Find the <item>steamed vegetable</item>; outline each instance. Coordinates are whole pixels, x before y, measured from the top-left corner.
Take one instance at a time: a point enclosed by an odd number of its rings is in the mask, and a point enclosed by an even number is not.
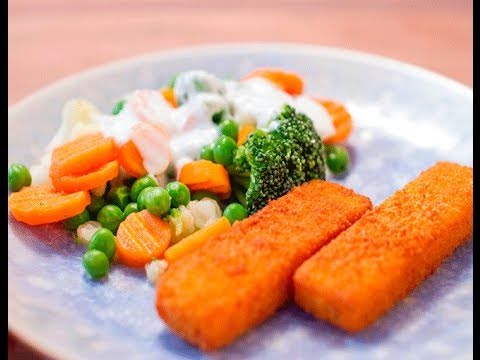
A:
[[[152,214],[160,217],[166,215],[170,208],[171,202],[171,198],[167,190],[163,189],[159,187],[148,188],[149,191],[145,195],[145,201],[144,199],[146,209]]]
[[[283,71],[284,70],[269,68],[262,68],[254,71],[243,78],[246,79],[256,77],[261,77],[266,79],[272,82],[281,89],[291,95],[298,95],[302,94],[303,90],[303,81],[301,77],[295,73]]]
[[[190,199],[190,192],[187,186],[181,182],[175,181],[177,182],[172,182],[167,184],[166,189],[171,198],[171,203],[172,207],[178,207],[181,205],[185,205],[185,206],[189,203]]]
[[[236,221],[242,220],[243,219],[247,217],[248,215],[247,209],[240,204],[238,203],[230,203],[225,209],[223,213],[223,216],[227,218],[230,222],[232,224]]]
[[[52,183],[57,190],[69,193],[78,191],[95,189],[105,184],[109,181],[117,177],[119,170],[119,166],[117,161],[112,161],[101,166],[101,167],[83,175],[65,175],[57,177],[56,176],[52,177]]]
[[[257,129],[250,135],[247,142],[238,149],[232,164],[228,169],[235,175],[247,175],[250,166],[250,183],[246,195],[246,201],[248,212],[252,214],[264,207],[270,200],[275,199],[285,194],[294,187],[312,179],[325,179],[325,167],[323,153],[323,145],[321,140],[314,128],[312,122],[306,115],[296,112],[292,106],[285,105],[280,114],[273,119],[277,126],[272,131],[268,132]]]
[[[143,165],[143,161],[142,157],[135,144],[130,140],[119,148],[118,161],[121,167],[130,175],[137,178],[147,175],[147,172]]]
[[[171,240],[171,231],[168,223],[144,210],[139,212],[130,214],[120,225],[116,237],[117,260],[127,266],[138,267],[143,266],[151,261],[162,257]]]
[[[222,216],[220,219],[206,227],[202,228],[166,250],[164,256],[166,260],[170,263],[198,248],[205,242],[210,239],[216,236],[229,230],[230,228],[230,223],[228,219]]]
[[[11,194],[8,200],[10,211],[15,219],[30,225],[36,225],[52,223],[65,220],[83,212],[90,202],[90,196],[88,191],[83,191],[67,194],[56,192],[51,185],[41,185],[37,186],[31,186],[25,187],[20,191]]]
[[[108,259],[112,259],[115,254],[116,248],[115,241],[115,237],[113,233],[109,230],[105,228],[99,228],[93,235],[89,243],[88,249],[90,250],[94,249],[102,252],[106,255]]]
[[[338,145],[326,145],[326,163],[330,171],[335,175],[341,175],[347,171],[349,164],[350,160],[348,152],[346,148],[342,146]]]
[[[100,133],[89,134],[83,135],[72,141],[66,143],[54,149],[52,154],[50,172],[50,178],[55,179],[65,175],[78,176],[87,174],[95,170],[116,159],[117,153],[115,144],[112,138],[106,138]]]
[[[23,187],[30,186],[32,180],[31,175],[29,169],[23,164],[16,163],[11,165],[8,169],[8,184],[10,191],[15,192],[20,191]]]
[[[237,144],[238,146],[242,145],[247,141],[248,137],[250,134],[255,128],[255,126],[251,124],[245,124],[240,127],[238,134]]]
[[[330,100],[324,100],[316,99],[316,101],[323,105],[331,117],[332,119],[335,130],[335,134],[331,136],[324,139],[324,144],[334,144],[341,143],[345,142],[351,133],[353,124],[351,116],[343,105],[334,101]]]
[[[94,249],[95,250],[88,250],[84,255],[82,259],[83,265],[88,275],[93,279],[98,279],[103,277],[108,274],[109,268],[109,261],[106,255],[102,252]]]
[[[230,181],[227,170],[221,165],[207,160],[199,160],[188,163],[183,166],[180,172],[179,181],[185,184],[189,188],[191,192],[201,191],[201,190],[210,192],[224,199],[229,198],[231,191]]]
[[[120,224],[124,219],[124,215],[122,210],[117,206],[109,204],[103,207],[99,212],[97,216],[97,221],[105,228],[109,230],[113,233],[117,233],[116,232]]]
[[[90,215],[87,209],[86,208],[83,212],[68,219],[63,222],[64,228],[68,230],[75,230],[81,225],[86,222],[90,220]]]

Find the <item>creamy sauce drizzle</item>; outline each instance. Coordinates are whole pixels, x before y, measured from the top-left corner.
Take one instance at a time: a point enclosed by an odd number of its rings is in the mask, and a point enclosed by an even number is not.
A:
[[[284,104],[288,104],[310,117],[316,130],[322,138],[335,134],[332,120],[325,108],[307,96],[292,97],[267,80],[260,78],[253,78],[241,82],[228,80],[223,81],[204,71],[189,71],[179,75],[176,81],[174,92],[181,105],[175,109],[166,101],[158,90],[136,90],[125,97],[126,102],[121,112],[116,115],[102,114],[91,104],[84,100],[72,100],[65,105],[62,124],[55,136],[47,147],[39,165],[32,167],[32,176],[35,183],[47,182],[51,155],[54,148],[81,135],[89,132],[100,131],[107,137],[112,137],[119,147],[130,140],[135,143],[144,160],[144,166],[150,175],[164,175],[169,163],[173,164],[178,172],[186,162],[198,159],[201,148],[215,140],[220,134],[218,126],[211,119],[214,114],[222,112],[240,125],[248,123],[267,130],[273,129],[276,123],[271,121],[280,111]]]

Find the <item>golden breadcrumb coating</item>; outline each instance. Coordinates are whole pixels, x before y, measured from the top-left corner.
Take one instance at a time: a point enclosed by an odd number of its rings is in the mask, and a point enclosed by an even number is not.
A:
[[[295,301],[308,312],[349,332],[356,332],[371,324],[418,285],[422,280],[432,273],[458,246],[471,237],[473,217],[473,199],[472,168],[445,162],[439,162],[373,210],[367,213],[357,222],[299,267],[294,276]]]
[[[271,202],[262,210],[241,222],[236,222],[230,231],[209,240],[197,250],[174,262],[159,279],[157,284],[156,305],[159,315],[176,334],[205,351],[222,347],[268,318],[293,295],[292,277],[296,268],[306,259],[363,215],[372,205],[369,199],[337,184],[319,180],[314,180],[296,188],[283,197]]]

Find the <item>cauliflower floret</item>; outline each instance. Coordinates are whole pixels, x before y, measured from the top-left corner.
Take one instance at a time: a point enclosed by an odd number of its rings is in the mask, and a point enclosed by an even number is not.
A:
[[[194,218],[194,223],[196,228],[200,229],[214,222],[222,216],[222,212],[218,204],[215,200],[208,198],[204,198],[199,201],[194,200],[188,203],[187,208],[192,214]]]
[[[83,224],[81,224],[77,229],[77,233],[76,231],[77,236],[76,238],[78,242],[84,245],[87,245],[97,230],[101,228],[101,224],[96,221],[88,221]]]
[[[108,184],[104,184],[100,186],[91,190],[90,191],[91,195],[95,196],[96,197],[100,197],[104,195],[106,191],[106,185]]]
[[[191,212],[184,205],[180,205],[178,209],[172,209],[171,214],[167,218],[170,224],[172,231],[172,235],[171,244],[174,244],[178,242],[182,239],[191,234],[196,230],[194,223],[194,218]]]
[[[64,106],[62,112],[62,122],[57,132],[45,149],[45,152],[39,163],[31,167],[32,184],[36,185],[50,183],[49,172],[51,161],[51,155],[53,150],[65,143],[72,140],[81,135],[91,132],[99,131],[99,127],[94,118],[100,111],[91,103],[82,99],[74,99],[67,102]]]
[[[146,274],[148,279],[151,284],[155,284],[161,274],[162,274],[167,270],[168,266],[168,265],[167,261],[163,260],[153,260],[153,261],[145,265]]]

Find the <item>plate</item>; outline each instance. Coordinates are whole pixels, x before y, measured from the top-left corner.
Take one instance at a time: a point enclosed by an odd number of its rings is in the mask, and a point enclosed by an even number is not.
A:
[[[358,335],[349,335],[308,315],[291,303],[281,310],[276,315],[223,350],[204,354],[173,335],[158,317],[154,307],[154,288],[147,282],[144,271],[115,266],[104,281],[92,282],[85,276],[81,263],[83,248],[74,244],[70,236],[56,225],[31,227],[18,223],[8,215],[8,311],[9,329],[36,349],[53,357],[65,359],[183,359],[188,358],[241,359],[300,359],[403,358],[472,358],[473,298],[472,241],[461,247],[429,278],[376,324]],[[267,66],[289,69],[304,75],[307,93],[336,99],[346,104],[354,119],[355,129],[348,143],[352,154],[352,166],[348,176],[334,180],[370,197],[376,205],[438,160],[450,160],[472,166],[473,134],[473,90],[454,81],[414,66],[377,56],[347,50],[304,45],[259,43],[207,46],[174,50],[113,63],[63,80],[36,93],[9,109],[8,130],[9,162],[18,161],[32,166],[60,124],[62,106],[70,98],[85,97],[107,112],[122,95],[136,88],[156,88],[162,86],[172,74],[188,69],[204,69],[220,76],[240,77],[256,67]]]

